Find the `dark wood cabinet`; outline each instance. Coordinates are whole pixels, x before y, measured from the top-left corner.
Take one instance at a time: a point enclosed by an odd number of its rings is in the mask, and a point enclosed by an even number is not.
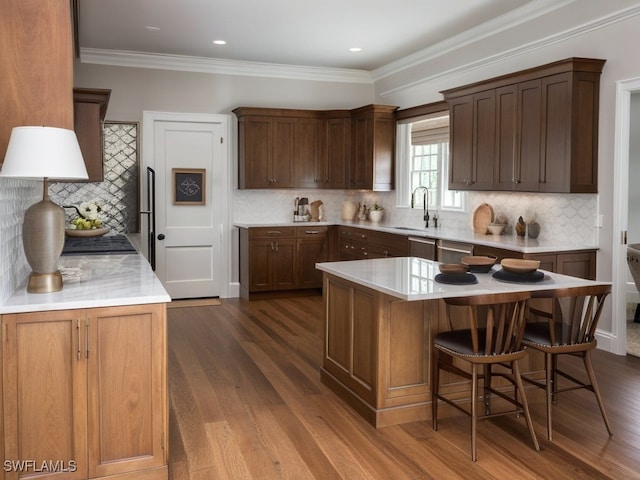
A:
[[[482,245],[475,245],[473,251],[474,255],[492,255],[497,257],[497,264],[504,258],[522,258],[526,259],[539,260],[541,269],[572,276],[593,280],[596,278],[596,250],[590,250],[572,251],[553,253],[525,253]]]
[[[328,227],[310,224],[302,227],[256,227],[240,229],[240,293],[243,298],[251,298],[253,294],[259,293],[321,288],[322,284],[322,272],[315,270],[315,263],[329,260]]]
[[[354,260],[374,258],[396,257],[409,256],[409,242],[407,236],[354,227],[348,227],[342,226],[338,228],[338,239],[339,247],[338,260]]]
[[[349,112],[338,112],[333,114],[329,113],[326,123],[326,138],[325,142],[326,154],[321,156],[324,161],[321,168],[321,175],[324,181],[323,188],[336,189],[343,189],[347,188],[346,176],[349,163],[351,142],[351,120]]]
[[[489,190],[493,184],[493,163],[495,148],[495,95],[493,91],[487,91],[458,98],[450,102],[450,156],[452,160],[449,167],[449,188],[455,190]]]
[[[316,263],[321,262],[328,261],[329,257],[329,251],[327,233],[328,235],[328,227],[317,227],[310,225],[307,227],[297,227],[297,241],[296,250],[298,265],[298,275],[297,288],[322,288],[322,272],[314,267]]]
[[[578,58],[570,58],[553,63],[442,92],[449,105],[451,119],[450,172],[449,185],[451,189],[466,190],[505,190],[562,193],[597,193],[597,149],[600,76],[605,60]],[[482,176],[491,173],[491,182]],[[492,129],[494,133],[492,144],[491,137]]]
[[[100,182],[104,180],[103,169],[104,137],[104,131],[103,127],[111,91],[107,89],[85,89],[73,88],[74,110],[74,127],[87,170],[89,182]]]
[[[351,132],[351,153],[348,171],[348,188],[353,189],[365,189],[379,191],[389,191],[394,189],[394,179],[395,137],[396,133],[395,114],[396,107],[370,105],[352,111]]]
[[[371,105],[360,109],[323,111],[242,107],[232,110],[238,116],[239,142],[238,150],[239,164],[239,189],[266,188],[307,188],[389,190],[394,188],[395,124],[395,107]]]
[[[241,160],[239,164],[239,188],[288,188],[294,186],[294,157],[295,119],[287,117],[278,117],[258,115],[239,116],[239,156]]]

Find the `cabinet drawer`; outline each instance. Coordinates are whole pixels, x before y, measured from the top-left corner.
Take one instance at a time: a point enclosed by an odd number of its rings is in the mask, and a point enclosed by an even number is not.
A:
[[[248,229],[250,239],[255,238],[261,238],[268,237],[266,238],[281,237],[296,237],[296,227],[253,227]]]
[[[307,226],[303,227],[296,227],[296,236],[299,238],[319,238],[327,236],[328,228],[327,226]]]

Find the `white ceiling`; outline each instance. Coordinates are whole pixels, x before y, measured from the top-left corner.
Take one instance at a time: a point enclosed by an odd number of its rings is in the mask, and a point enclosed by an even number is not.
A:
[[[270,64],[372,71],[415,53],[444,44],[454,38],[481,36],[485,30],[496,30],[500,25],[513,24],[552,8],[555,0],[242,0],[79,0],[79,44],[81,49],[88,49],[221,59],[242,62],[262,62]],[[211,43],[217,39],[227,40],[223,47]],[[361,47],[363,51],[356,53],[349,52],[349,47]],[[157,27],[151,32],[145,27]]]

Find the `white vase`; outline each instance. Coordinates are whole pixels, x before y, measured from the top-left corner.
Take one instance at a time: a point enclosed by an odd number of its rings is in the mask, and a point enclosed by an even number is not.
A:
[[[370,210],[369,213],[369,220],[376,223],[381,221],[383,217],[384,213],[384,210]]]

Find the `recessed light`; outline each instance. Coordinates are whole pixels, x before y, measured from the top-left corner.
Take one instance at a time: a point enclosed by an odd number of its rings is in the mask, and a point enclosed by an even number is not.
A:
[[[147,26],[144,28],[148,31],[159,31],[160,29],[159,27],[151,26]]]
[[[353,47],[349,48],[349,51],[354,52],[358,52],[362,51],[362,48],[358,47]]]
[[[220,45],[225,45],[227,42],[223,40],[215,40],[214,39],[213,44]]]

